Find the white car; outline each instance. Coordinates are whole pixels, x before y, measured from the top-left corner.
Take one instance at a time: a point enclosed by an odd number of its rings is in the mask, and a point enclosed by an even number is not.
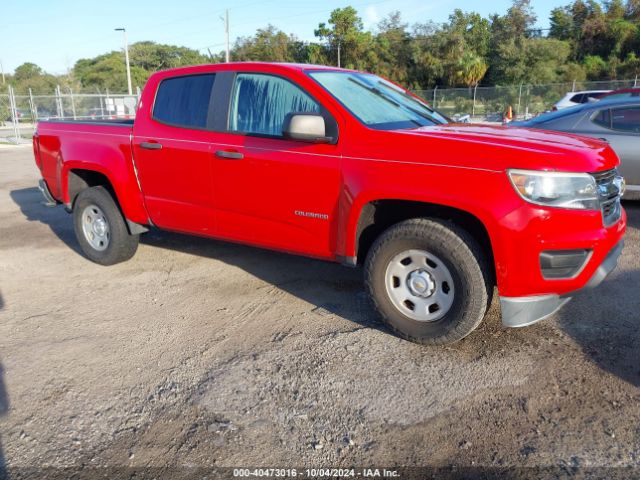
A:
[[[555,111],[594,101],[596,101],[605,94],[612,90],[589,90],[585,91],[569,92],[558,102],[553,106],[552,110]]]

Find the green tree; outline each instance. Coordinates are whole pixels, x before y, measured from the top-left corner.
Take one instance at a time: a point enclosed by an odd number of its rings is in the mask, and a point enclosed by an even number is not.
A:
[[[640,21],[640,0],[627,0],[625,12],[625,18],[636,22]]]
[[[371,58],[371,50],[368,50],[372,43],[372,38],[370,32],[363,32],[363,23],[356,10],[352,7],[348,7],[335,9],[331,13],[327,23],[320,23],[318,27],[315,31],[315,36],[328,42],[331,53],[330,57],[335,58],[337,64],[351,68],[362,68],[366,66]]]
[[[597,80],[603,78],[607,70],[607,63],[602,57],[595,55],[587,55],[583,60],[582,64],[586,73],[587,79],[592,80]]]
[[[159,44],[152,42],[139,42],[131,45],[129,50],[132,81],[133,85],[142,86],[153,72],[164,69],[188,65],[207,63],[209,59],[197,51],[189,48],[170,45]],[[107,89],[114,92],[123,92],[127,90],[126,67],[123,52],[114,51],[91,59],[81,59],[76,62],[72,71],[73,76],[84,89],[103,91]]]
[[[624,19],[626,12],[625,5],[622,0],[605,0],[604,3],[607,18],[611,20],[619,20]]]
[[[52,94],[56,87],[57,81],[56,77],[45,72],[37,64],[26,62],[16,68],[13,77],[10,81],[18,94],[27,94],[31,90],[35,94]]]
[[[376,72],[415,90],[438,85],[472,87],[480,82],[498,85],[510,85],[580,80],[597,80],[635,76],[639,70],[640,34],[640,0],[569,0],[551,11],[549,36],[544,38],[536,27],[536,18],[530,0],[514,0],[507,11],[486,18],[479,14],[455,9],[444,24],[429,22],[409,27],[398,12],[392,12],[379,23],[373,32],[365,30],[357,10],[350,6],[333,10],[326,22],[320,23],[314,33],[320,41],[307,43],[271,25],[259,29],[252,35],[235,40],[231,57],[236,60],[256,60],[329,64],[336,65],[339,51],[342,66]],[[63,89],[122,92],[126,90],[126,74],[123,51],[112,51],[92,58],[78,60],[71,72],[57,77],[49,74],[33,63],[26,63],[17,68],[14,76],[7,77],[18,93],[26,93],[30,87],[35,93],[51,93],[58,84]],[[141,86],[154,71],[178,66],[222,61],[223,53],[205,55],[190,48],[139,41],[129,47],[133,84]]]
[[[569,10],[565,7],[558,7],[551,10],[550,21],[550,28],[549,35],[551,38],[555,38],[559,40],[569,40],[573,38],[574,34],[573,18]]]
[[[28,80],[42,76],[44,73],[41,67],[33,63],[26,62],[16,68],[14,74],[14,79],[16,82],[20,82]]]
[[[411,37],[407,29],[408,25],[402,21],[400,12],[396,11],[391,13],[378,24],[378,30],[375,36],[374,44],[375,54],[377,61],[375,65],[369,66],[378,73],[397,82],[407,84],[410,80],[413,63],[411,44]]]
[[[148,72],[152,72],[164,69],[207,63],[208,59],[206,56],[193,49],[171,45],[159,44],[148,41],[135,43],[130,48],[130,60],[131,64]]]
[[[551,83],[566,80],[566,76],[570,70],[568,68],[568,62],[571,52],[571,47],[569,43],[561,40],[545,38],[532,38],[525,41],[525,60],[528,66],[525,74],[521,81],[528,83],[538,84]],[[572,69],[574,73],[578,73],[574,65]]]
[[[482,57],[470,51],[466,51],[460,58],[458,62],[458,68],[456,72],[456,75],[459,80],[471,89],[479,84],[482,79],[487,72],[488,66]]]
[[[531,31],[536,22],[536,18],[531,7],[529,0],[515,0],[504,16],[495,15],[492,17],[491,30],[492,34],[490,48],[488,77],[494,84],[515,84],[526,80],[529,71],[528,60],[525,54],[527,39],[531,37]]]
[[[245,37],[237,39],[233,51],[233,59],[241,61],[260,61],[291,62],[298,61],[297,52],[298,40],[293,36],[289,37],[286,33],[269,24],[266,28],[258,29],[255,35],[251,37]]]
[[[489,52],[491,36],[491,25],[488,19],[484,18],[479,14],[475,12],[464,12],[460,9],[456,9],[453,14],[449,16],[449,22],[445,25],[444,30],[450,35],[457,35],[462,37],[464,41],[466,49],[470,49],[478,55],[485,58]]]

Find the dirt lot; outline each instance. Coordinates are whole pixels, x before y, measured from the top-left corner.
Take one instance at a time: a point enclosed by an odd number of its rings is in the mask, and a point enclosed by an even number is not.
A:
[[[470,479],[484,468],[529,467],[510,478],[532,476],[541,466],[553,468],[549,476],[574,475],[640,477],[640,240],[640,203],[626,205],[631,225],[620,267],[594,294],[572,301],[559,315],[530,328],[511,330],[501,328],[496,301],[483,325],[467,339],[449,348],[424,348],[398,339],[382,329],[363,295],[360,270],[252,248],[160,232],[146,234],[133,261],[113,267],[100,267],[82,258],[74,238],[71,219],[62,209],[42,206],[30,148],[0,148],[0,477],[42,476],[42,468],[142,467],[173,467],[171,477],[198,467],[361,467],[422,466],[472,468],[463,476]]]

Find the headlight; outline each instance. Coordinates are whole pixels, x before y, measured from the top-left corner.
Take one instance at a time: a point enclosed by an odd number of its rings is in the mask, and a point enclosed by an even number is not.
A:
[[[522,170],[508,170],[508,174],[513,185],[522,198],[531,203],[547,206],[572,209],[595,210],[600,210],[596,181],[592,176],[586,173],[575,173],[553,172]]]

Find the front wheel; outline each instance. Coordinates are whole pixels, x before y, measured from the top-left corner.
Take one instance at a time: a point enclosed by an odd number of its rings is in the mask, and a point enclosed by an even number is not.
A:
[[[128,230],[124,218],[110,193],[102,185],[85,189],[78,196],[75,202],[73,210],[75,234],[83,252],[90,260],[102,265],[111,265],[128,260],[135,254],[139,241],[139,235],[131,235]]]
[[[492,290],[486,256],[473,237],[455,224],[431,219],[419,218],[405,221],[389,228],[375,241],[368,254],[365,264],[365,282],[374,306],[385,322],[401,337],[420,344],[448,344],[462,339],[474,330],[484,318]]]

